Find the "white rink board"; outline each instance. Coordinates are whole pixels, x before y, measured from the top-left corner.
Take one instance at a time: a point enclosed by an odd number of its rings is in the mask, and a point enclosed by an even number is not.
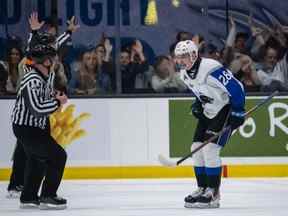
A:
[[[167,99],[154,98],[156,99],[71,99],[68,103],[76,105],[75,117],[82,112],[87,112],[91,114],[91,118],[81,124],[81,128],[86,130],[88,135],[76,141],[67,147],[68,155],[68,161],[67,166],[99,166],[106,165],[110,166],[129,165],[150,165],[157,164],[157,157],[159,153],[168,154],[169,146],[168,101]],[[11,126],[10,117],[14,101],[1,99],[0,102],[0,110],[1,120],[0,124],[1,134],[0,157],[0,167],[9,167],[14,147],[16,141],[13,134]]]
[[[126,166],[149,165],[159,165],[157,158],[159,153],[169,156],[169,108],[168,106],[169,98],[123,98],[119,99],[105,98],[96,98],[92,99],[72,99],[68,102],[76,105],[75,117],[82,112],[89,112],[92,116],[90,119],[82,123],[81,127],[87,131],[87,136],[76,141],[67,147],[68,155],[68,161],[67,166]],[[14,147],[16,141],[12,132],[10,119],[11,111],[14,101],[10,99],[0,99],[0,120],[1,141],[0,150],[0,168],[11,167],[11,159]],[[288,157],[264,158],[245,158],[223,158],[224,164],[239,164],[288,163]],[[191,164],[191,160],[187,160],[186,164]]]

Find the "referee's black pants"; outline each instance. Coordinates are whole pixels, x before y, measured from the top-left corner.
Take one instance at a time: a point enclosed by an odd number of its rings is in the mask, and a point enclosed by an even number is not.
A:
[[[12,170],[8,187],[8,191],[11,190],[16,190],[18,186],[23,186],[24,184],[24,173],[26,162],[26,155],[22,144],[17,140],[17,141],[13,155],[13,163]]]
[[[20,198],[21,201],[27,201],[34,200],[38,199],[38,193],[43,177],[45,177],[42,186],[41,197],[55,197],[62,178],[65,166],[67,155],[64,149],[54,140],[50,134],[49,126],[44,130],[35,127],[23,126],[15,125],[14,123],[13,128],[14,133],[18,140],[23,146],[27,157],[24,180],[24,188]]]

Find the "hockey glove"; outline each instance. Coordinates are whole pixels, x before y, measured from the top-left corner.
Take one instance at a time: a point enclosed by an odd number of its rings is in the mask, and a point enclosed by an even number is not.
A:
[[[242,125],[244,123],[245,119],[245,112],[243,111],[240,112],[232,111],[229,118],[228,123],[231,127],[232,130],[236,129]]]
[[[197,98],[194,103],[191,106],[191,110],[193,115],[198,119],[202,119],[204,117],[203,113],[203,109],[202,104]]]

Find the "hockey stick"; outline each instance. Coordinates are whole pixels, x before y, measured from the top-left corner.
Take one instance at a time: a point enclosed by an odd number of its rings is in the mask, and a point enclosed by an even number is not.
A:
[[[184,161],[189,158],[195,153],[197,152],[216,138],[221,134],[225,132],[230,129],[229,125],[228,127],[223,128],[220,132],[211,137],[196,148],[188,154],[177,161],[173,161],[169,160],[162,155],[160,154],[158,155],[158,159],[161,164],[165,166],[171,167],[175,167],[179,165]],[[269,96],[260,102],[245,113],[245,118],[249,117],[248,116],[259,108],[266,103],[270,101],[273,97],[279,93],[280,92],[276,91]]]

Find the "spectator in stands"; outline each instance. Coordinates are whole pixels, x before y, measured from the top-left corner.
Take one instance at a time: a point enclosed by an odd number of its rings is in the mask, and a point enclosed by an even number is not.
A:
[[[94,71],[96,63],[96,55],[92,56],[93,50],[89,50],[84,52],[81,56],[81,60],[80,61],[78,70],[74,73],[75,77],[72,77],[72,93],[74,94],[81,95],[90,94],[95,94],[96,90],[96,82],[94,76]]]
[[[56,56],[55,59],[54,66],[53,64],[52,69],[55,73],[54,88],[58,90],[58,91],[65,92],[66,95],[67,93],[67,88],[68,82],[64,66],[59,57],[60,56]]]
[[[143,52],[143,47],[140,41],[138,40],[137,40],[131,45],[130,50],[126,49],[123,49],[120,54],[121,76],[122,74],[122,92],[125,93],[136,93],[137,91],[135,88],[135,82],[137,74],[141,74],[145,73],[145,71],[149,70],[149,65],[147,61]]]
[[[200,57],[203,56],[207,55],[204,53],[206,52],[205,48],[208,48],[208,44],[206,43],[205,39],[202,35],[198,34],[196,34],[192,37],[192,41],[197,45],[199,51],[199,55]]]
[[[274,91],[276,90],[281,91],[288,91],[288,77],[287,52],[281,55],[281,51],[282,47],[281,48],[280,42],[277,42],[276,38],[269,38],[266,44],[263,48],[263,56],[260,60],[256,65],[256,69],[258,78],[261,85],[261,91]]]
[[[111,56],[112,51],[113,47],[110,42],[109,38],[105,38],[103,44],[98,44],[95,49],[96,60],[96,78],[98,82],[98,86],[103,90],[100,90],[104,93],[109,93],[112,91],[112,87],[115,87],[115,74]],[[114,81],[112,85],[112,80]]]
[[[66,76],[67,82],[69,82],[70,81],[72,77],[70,65],[67,58],[69,54],[72,50],[73,47],[72,40],[70,37],[67,42],[58,48],[57,52],[58,60],[62,64],[65,76]]]
[[[207,46],[205,43],[204,48],[204,54],[203,56],[205,57],[214,59],[218,61],[221,61],[221,57],[220,52],[217,47],[217,46],[212,43],[208,43]]]
[[[287,52],[284,57],[279,61],[276,64],[272,74],[273,80],[269,86],[268,90],[264,88],[264,90],[269,91],[275,91],[275,90],[288,92],[288,57]]]
[[[5,66],[5,67],[8,72],[8,78],[6,84],[6,88],[7,94],[16,94],[17,90],[17,83],[19,79],[18,65],[23,57],[23,54],[21,49],[15,41],[10,41],[10,46],[7,51],[7,57],[6,62],[1,63]]]
[[[286,52],[282,58],[278,61],[277,62],[274,67],[273,70],[272,75],[271,73],[272,80],[270,84],[269,86],[268,84],[268,88],[263,88],[263,90],[268,91],[276,91],[274,90],[284,91],[288,92],[288,57],[287,50]]]
[[[74,79],[71,80],[72,84],[71,86],[73,90],[72,91],[73,94],[82,95],[86,95],[86,94],[90,95],[96,93],[96,82],[94,78],[94,73],[96,62],[96,55],[92,56],[93,50],[84,51],[82,55],[78,70],[74,73],[75,75]]]
[[[1,63],[0,64],[0,95],[6,95],[7,91],[6,90],[6,85],[8,77],[8,73],[6,69],[5,70],[5,66]]]
[[[153,76],[152,77],[152,88],[156,91],[154,92],[165,93],[172,93],[185,92],[186,90],[187,89],[185,85],[181,80],[175,71],[175,66],[173,62],[166,56],[158,56],[156,59],[154,66],[154,70],[155,72]]]
[[[254,64],[251,58],[247,55],[241,54],[239,53],[236,57],[231,63],[229,67],[229,68],[237,79],[241,81],[244,86],[245,90],[245,91],[249,92],[253,91],[251,92],[259,91],[259,81],[256,70],[254,66]]]
[[[265,89],[265,90],[269,91],[270,87],[269,87],[273,80],[272,73],[275,66],[278,60],[278,49],[273,47],[268,46],[264,46],[266,47],[263,47],[263,57],[259,59],[261,60],[261,61],[255,64],[256,69],[258,78],[263,90]]]
[[[193,36],[190,32],[184,31],[179,31],[176,36],[176,43],[180,41],[191,40]]]
[[[98,55],[95,51],[94,49],[92,50],[88,50],[83,53],[78,72],[76,70],[75,76],[72,83],[71,84],[72,92],[73,94],[84,95],[93,95],[98,94],[109,93],[111,89],[111,84],[109,76],[107,73],[103,73],[98,71],[97,68],[97,61],[99,61],[99,57]]]
[[[242,53],[243,54],[247,54],[249,53],[247,45],[247,41],[249,37],[247,33],[243,32],[238,32],[235,37],[234,47],[236,52]]]
[[[148,67],[149,68],[142,73],[138,73],[136,76],[135,81],[135,92],[138,93],[154,93],[154,90],[152,88],[152,83],[151,85],[152,79],[152,77],[154,73],[154,69],[152,65],[149,64]]]
[[[230,30],[228,35],[223,53],[223,64],[227,67],[229,67],[230,63],[240,54],[249,55],[250,51],[251,42],[251,39],[247,33],[243,32],[238,32],[237,34],[236,24],[233,18],[234,17],[230,17]]]
[[[144,53],[143,55],[145,60],[141,60],[142,57],[141,56],[142,54],[137,54],[143,52],[143,48],[140,47],[143,45],[138,41],[136,40],[134,45],[132,46],[131,53],[131,61],[140,65],[145,65],[144,71],[136,74],[134,85],[134,93],[152,93],[154,92],[151,85],[152,76],[154,72],[154,70],[153,66],[149,64],[144,55]]]

